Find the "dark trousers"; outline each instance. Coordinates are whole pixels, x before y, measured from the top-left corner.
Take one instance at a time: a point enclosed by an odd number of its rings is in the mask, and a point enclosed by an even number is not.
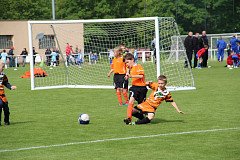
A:
[[[198,59],[197,59],[196,55],[198,51],[199,50],[194,50],[194,64],[193,68],[196,68],[198,64]]]
[[[8,103],[2,103],[2,105],[0,105],[0,123],[1,121],[2,109],[4,112],[4,122],[7,123],[9,122],[9,117],[10,113],[9,110]]]
[[[202,67],[207,67],[208,55],[208,51],[207,49],[205,53],[204,52],[202,59],[203,57]]]
[[[185,60],[185,67],[188,67],[188,62],[189,64],[192,69],[192,57],[193,51],[191,50],[187,50],[186,52],[187,56],[187,60]]]

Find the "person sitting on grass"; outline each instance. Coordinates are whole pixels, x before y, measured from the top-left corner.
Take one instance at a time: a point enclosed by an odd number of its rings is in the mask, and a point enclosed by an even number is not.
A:
[[[167,77],[163,75],[161,75],[158,77],[158,81],[157,83],[151,82],[146,82],[146,86],[147,84],[152,90],[152,91],[149,97],[145,101],[138,105],[133,108],[132,114],[131,115],[139,119],[135,122],[130,122],[132,121],[128,118],[124,119],[124,121],[127,125],[144,124],[150,123],[153,119],[155,115],[155,113],[158,107],[163,101],[170,102],[173,107],[175,108],[178,113],[184,114],[178,107],[176,103],[173,99],[170,92],[166,90],[167,78]]]

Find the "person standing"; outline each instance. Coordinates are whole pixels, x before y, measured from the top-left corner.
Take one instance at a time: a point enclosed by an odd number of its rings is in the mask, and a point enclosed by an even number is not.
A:
[[[4,90],[4,86],[9,89],[11,90],[15,90],[17,87],[10,84],[6,75],[3,71],[4,69],[5,64],[4,63],[1,59],[0,61],[0,126],[1,124],[1,119],[2,109],[4,112],[4,124],[6,125],[10,125],[9,116],[10,114],[8,105],[8,101],[6,97],[5,91]]]
[[[198,63],[198,58],[196,56],[197,52],[200,50],[199,43],[199,34],[200,33],[196,32],[194,37],[193,38],[193,43],[194,57],[194,66],[192,67],[196,68]]]
[[[222,62],[224,58],[224,50],[227,46],[227,43],[223,40],[221,36],[220,36],[219,40],[217,42],[217,47],[218,51],[217,56],[219,62]]]
[[[14,54],[13,52],[14,48],[15,47],[11,47],[11,48],[8,53],[9,63],[9,67],[14,67],[14,56],[13,58]]]
[[[193,46],[193,32],[190,31],[184,41],[184,46],[186,50],[187,58],[185,61],[185,68],[189,67],[188,66],[188,63],[192,69],[192,62]]]
[[[134,105],[134,103],[135,99],[138,103],[139,104],[145,101],[147,92],[148,90],[145,83],[145,75],[143,67],[139,64],[136,64],[134,61],[134,57],[131,53],[127,53],[124,57],[127,68],[128,68],[127,71],[125,78],[127,81],[130,77],[132,81],[132,85],[129,90],[129,102],[127,110],[127,118],[124,119],[124,121],[127,125],[128,124],[131,122],[132,118],[132,113]]]
[[[25,49],[27,48],[24,48],[20,55],[22,56],[22,67],[25,67],[26,59],[26,58],[28,54],[27,50]]]
[[[204,48],[205,45],[207,45],[209,49],[208,39],[206,33],[206,31],[202,31],[202,35],[200,39],[200,49]],[[203,55],[202,67],[205,68],[209,66],[207,66],[208,56],[208,48]]]
[[[236,34],[234,34],[230,40],[231,50],[235,52],[233,53],[238,53],[239,52],[238,48],[238,44],[236,43],[240,42],[240,40],[236,38]]]
[[[37,54],[35,50],[35,47],[32,48],[33,54],[33,64],[35,65],[36,54]]]
[[[125,80],[126,72],[127,72],[126,67],[126,65],[123,58],[122,54],[122,50],[120,47],[116,47],[114,50],[114,58],[112,62],[110,71],[109,71],[107,76],[110,77],[111,74],[114,73],[114,77],[113,79],[116,92],[117,97],[119,104],[119,106],[128,105],[128,80]],[[122,94],[125,100],[125,103],[122,102]]]

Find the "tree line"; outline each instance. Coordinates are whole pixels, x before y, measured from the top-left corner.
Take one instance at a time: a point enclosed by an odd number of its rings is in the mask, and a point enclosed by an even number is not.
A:
[[[77,19],[95,19],[118,18],[143,17],[174,17],[179,27],[181,34],[186,34],[188,31],[199,32],[206,29],[208,33],[216,34],[221,33],[240,32],[240,0],[55,0],[55,8],[56,10],[55,15],[56,19],[70,20]],[[52,0],[0,0],[0,20],[48,20],[52,19]]]

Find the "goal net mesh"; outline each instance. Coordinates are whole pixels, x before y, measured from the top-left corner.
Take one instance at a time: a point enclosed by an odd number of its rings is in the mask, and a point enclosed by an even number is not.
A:
[[[37,89],[60,88],[66,87],[73,88],[113,88],[113,79],[107,77],[110,67],[111,61],[113,57],[113,49],[123,43],[129,52],[134,54],[136,62],[142,65],[145,71],[146,81],[156,81],[159,73],[168,76],[168,84],[173,90],[180,89],[193,89],[194,85],[193,76],[190,68],[184,68],[184,63],[186,59],[186,55],[183,44],[178,31],[177,25],[173,18],[158,18],[158,25],[154,19],[141,19],[132,21],[121,19],[118,21],[91,20],[93,21],[63,21],[58,23],[49,21],[45,22],[37,22],[31,21],[31,39],[32,47],[38,47],[42,60],[39,64],[32,64],[31,69],[41,67],[48,75],[44,77],[35,76],[32,81],[34,84],[32,89]],[[51,63],[53,55],[53,51],[58,53],[56,64]],[[159,38],[159,48],[156,48],[156,38]],[[156,25],[158,28],[158,34],[156,34]],[[161,67],[156,67],[159,61]],[[52,52],[45,52],[48,48]]]

